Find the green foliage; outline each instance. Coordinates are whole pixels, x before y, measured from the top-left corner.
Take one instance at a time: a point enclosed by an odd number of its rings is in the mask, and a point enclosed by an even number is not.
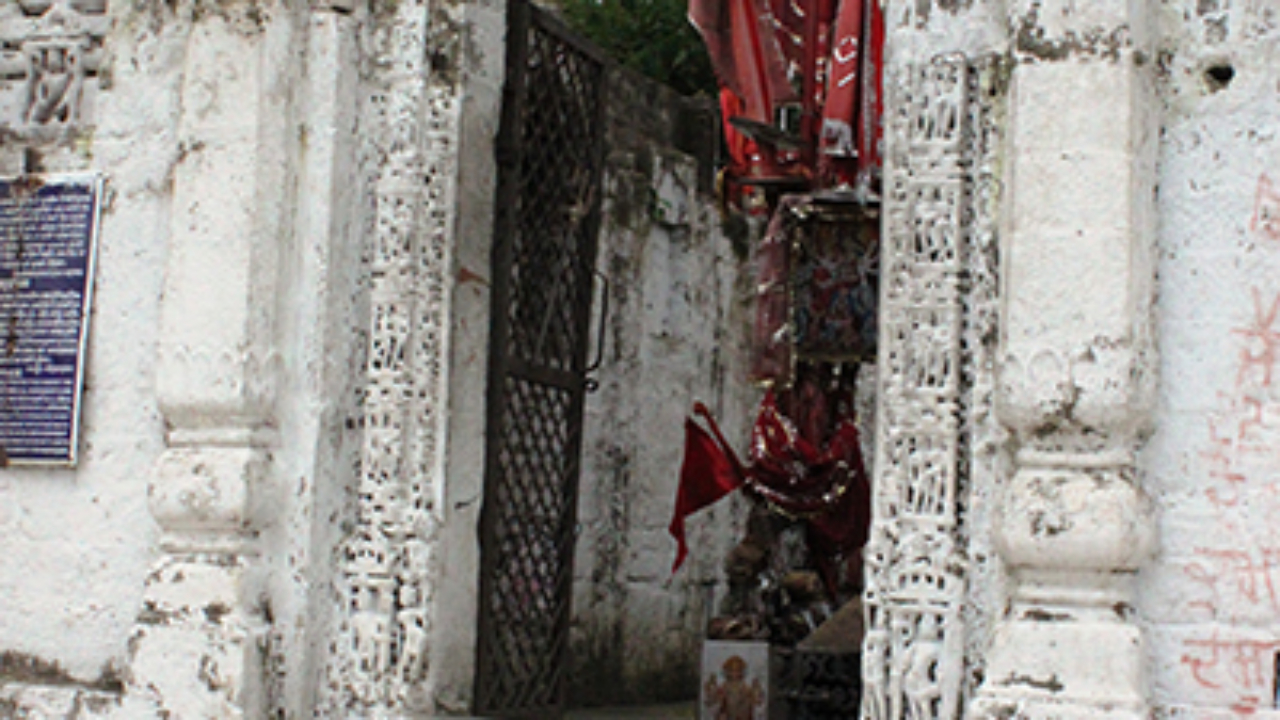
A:
[[[702,93],[715,96],[717,86],[707,53],[700,36],[687,19],[687,0],[557,0],[565,20],[570,26],[606,51],[622,65],[667,85],[686,95]]]

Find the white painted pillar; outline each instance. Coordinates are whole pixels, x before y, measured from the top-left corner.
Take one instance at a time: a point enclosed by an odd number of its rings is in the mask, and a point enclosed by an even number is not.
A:
[[[178,717],[265,718],[262,657],[270,616],[257,539],[266,522],[263,509],[271,506],[275,387],[280,371],[276,344],[279,260],[291,230],[296,139],[291,120],[291,88],[296,78],[296,21],[287,5],[263,1],[231,4],[196,3],[188,7],[191,26],[181,82],[180,157],[173,171],[173,195],[157,369],[159,402],[167,427],[167,447],[154,468],[148,489],[151,512],[161,531],[159,558],[148,580],[134,637],[129,692]]]
[[[1143,636],[1132,618],[1132,578],[1152,547],[1152,511],[1135,469],[1135,456],[1149,421],[1156,364],[1149,335],[1152,276],[1150,211],[1154,187],[1151,58],[1144,48],[1147,11],[1142,1],[1014,0],[1008,7],[1014,59],[1005,150],[1001,338],[997,412],[1010,433],[1015,469],[997,516],[996,542],[1011,577],[1012,602],[995,630],[982,685],[970,711],[976,717],[1147,717]]]

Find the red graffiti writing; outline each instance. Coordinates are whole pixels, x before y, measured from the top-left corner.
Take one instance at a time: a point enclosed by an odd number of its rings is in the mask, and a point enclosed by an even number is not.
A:
[[[1278,486],[1280,459],[1280,404],[1272,399],[1272,385],[1280,355],[1280,293],[1250,288],[1251,315],[1243,325],[1231,329],[1237,357],[1232,389],[1219,395],[1218,409],[1208,417],[1208,443],[1200,454],[1207,480],[1202,492],[1217,513],[1212,529],[1215,545],[1197,547],[1182,567],[1185,577],[1204,591],[1186,603],[1186,609],[1207,613],[1216,620],[1236,623],[1247,617],[1280,614],[1280,580],[1276,569],[1280,564],[1280,538],[1258,532],[1256,520],[1280,509]],[[1196,685],[1213,691],[1237,714],[1246,715],[1271,706],[1275,697],[1276,655],[1280,641],[1266,636],[1226,640],[1215,634],[1185,639],[1180,660]],[[1260,179],[1251,230],[1267,238],[1280,242],[1280,192],[1265,175]]]
[[[1232,687],[1241,691],[1232,709],[1239,711],[1256,708],[1260,705],[1265,694],[1271,691],[1275,652],[1280,646],[1280,642],[1268,640],[1244,639],[1222,640],[1215,635],[1207,639],[1189,639],[1182,642],[1186,653],[1181,656],[1181,662],[1186,665],[1193,679],[1203,687],[1213,689]]]
[[[1263,174],[1259,178],[1255,195],[1255,201],[1254,212],[1250,222],[1250,230],[1272,240],[1280,241],[1280,193],[1267,175]]]
[[[1233,393],[1222,393],[1220,409],[1208,418],[1209,446],[1201,453],[1210,482],[1204,490],[1206,498],[1219,510],[1241,509],[1245,488],[1258,482],[1250,483],[1250,466],[1258,460],[1269,461],[1280,456],[1280,438],[1272,438],[1267,431],[1270,417],[1280,412],[1270,400],[1269,392],[1280,356],[1280,293],[1271,294],[1252,287],[1250,294],[1252,305],[1252,318],[1248,324],[1232,329],[1231,334],[1240,340]],[[1280,205],[1275,220],[1280,229]]]
[[[1226,417],[1212,416],[1208,419],[1210,440],[1210,448],[1201,454],[1206,461],[1208,477],[1214,482],[1205,489],[1206,496],[1212,504],[1220,508],[1231,508],[1239,505],[1241,494],[1241,487],[1246,481],[1245,475],[1239,471],[1237,459],[1240,447],[1237,436],[1230,432],[1223,432],[1221,426],[1225,425],[1230,426],[1234,420],[1231,412],[1223,413]]]
[[[1280,561],[1280,547],[1262,547],[1258,550],[1199,548],[1195,550],[1197,560],[1186,564],[1183,569],[1189,578],[1205,586],[1213,598],[1213,602],[1197,601],[1190,604],[1215,611],[1224,592],[1252,605],[1265,604],[1280,611],[1280,597],[1277,593],[1274,572]]]
[[[1264,387],[1270,387],[1272,379],[1272,374],[1280,348],[1280,333],[1275,330],[1277,315],[1280,311],[1280,293],[1273,299],[1265,310],[1262,295],[1258,289],[1254,288],[1251,293],[1254,311],[1254,318],[1252,324],[1245,328],[1238,328],[1233,332],[1246,338],[1248,343],[1240,350],[1240,364],[1237,375],[1237,388],[1252,380],[1251,373],[1261,373],[1255,379]],[[1276,223],[1280,223],[1279,216]]]

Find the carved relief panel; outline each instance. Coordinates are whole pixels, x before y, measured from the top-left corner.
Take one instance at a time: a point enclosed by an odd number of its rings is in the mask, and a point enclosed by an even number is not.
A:
[[[363,112],[372,130],[364,134],[365,169],[371,176],[372,222],[368,230],[370,297],[362,447],[354,524],[341,549],[339,589],[343,597],[338,634],[328,660],[329,687],[322,689],[321,712],[345,715],[358,707],[363,714],[376,715],[423,708],[428,701],[424,689],[435,596],[433,577],[439,517],[441,423],[444,419],[448,313],[446,276],[454,224],[460,101],[455,78],[431,72],[426,60],[453,30],[442,15],[428,15],[425,2],[406,2],[376,22],[370,35],[377,55],[385,61],[368,79],[370,91]]]
[[[867,548],[866,635],[863,657],[863,716],[866,720],[959,717],[966,686],[965,648],[975,614],[968,604],[970,530],[965,512],[976,473],[989,477],[991,458],[979,451],[989,430],[991,364],[987,359],[994,341],[996,282],[994,226],[990,203],[995,184],[991,167],[992,95],[983,91],[996,74],[991,62],[955,54],[894,66],[889,102],[885,213],[875,490],[873,527]]]
[[[27,135],[40,136],[87,124],[91,119],[98,86],[98,75],[103,55],[102,44],[108,25],[106,0],[6,0],[0,7],[0,129]]]

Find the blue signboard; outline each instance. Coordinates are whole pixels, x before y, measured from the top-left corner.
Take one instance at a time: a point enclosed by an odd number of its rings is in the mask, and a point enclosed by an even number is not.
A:
[[[0,180],[0,465],[43,464],[70,466],[76,464],[79,428],[79,414],[99,214],[100,180],[92,176],[26,177]]]

